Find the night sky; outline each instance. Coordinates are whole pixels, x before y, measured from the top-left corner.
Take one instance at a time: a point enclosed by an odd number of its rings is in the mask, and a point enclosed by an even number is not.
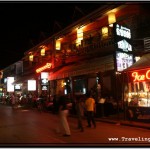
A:
[[[63,28],[67,26],[93,11],[104,4],[101,2],[75,2],[69,1],[71,2],[53,1],[49,1],[41,2],[43,1],[32,2],[26,1],[22,2],[15,1],[17,2],[9,2],[0,2],[0,46],[1,44],[0,51],[0,69],[4,69],[6,67],[20,60],[24,56],[24,52],[35,46],[42,41],[61,30],[61,28],[55,23],[57,23]]]

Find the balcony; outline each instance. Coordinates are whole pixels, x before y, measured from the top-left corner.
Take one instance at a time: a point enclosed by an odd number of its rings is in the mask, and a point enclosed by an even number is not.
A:
[[[112,38],[108,38],[110,39],[101,40],[94,42],[93,42],[90,44],[84,47],[79,47],[77,50],[78,56],[92,55],[93,53],[96,57],[97,53],[98,55],[101,54],[99,55],[103,54],[102,55],[106,53],[107,52],[111,52],[112,48],[111,50],[108,48],[114,46],[115,42],[114,44],[114,39]]]
[[[91,41],[87,41],[90,39],[85,39],[82,41],[80,46],[76,47],[75,45],[71,45],[69,49],[63,49],[63,51],[58,53],[55,58],[56,58],[55,66],[58,66],[63,64],[64,63],[69,63],[85,59],[104,56],[108,55],[113,53],[115,49],[115,43],[114,38],[113,36],[109,36],[109,38],[102,39],[95,36]]]

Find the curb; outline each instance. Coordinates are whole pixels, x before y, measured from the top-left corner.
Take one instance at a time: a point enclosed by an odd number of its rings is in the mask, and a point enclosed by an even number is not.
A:
[[[111,120],[105,119],[95,118],[95,121],[103,122],[108,123],[119,125],[130,126],[131,127],[135,127],[142,128],[150,130],[150,124],[146,123],[148,124],[145,124],[137,122],[128,122],[121,120],[119,121],[115,120]],[[71,117],[76,118],[76,116],[72,115],[68,115]],[[86,119],[85,117],[84,119]]]
[[[96,119],[94,120],[108,123],[119,125],[122,125],[126,126],[135,127],[142,128],[150,130],[150,125],[149,124],[145,124],[137,122],[128,122],[130,123],[123,121],[119,120],[121,121],[110,120],[100,119]]]

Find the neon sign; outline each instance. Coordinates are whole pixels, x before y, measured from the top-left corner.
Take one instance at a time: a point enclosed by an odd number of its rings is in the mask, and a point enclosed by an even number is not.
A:
[[[139,72],[133,72],[132,75],[132,77],[135,79],[132,81],[136,82],[145,81],[146,80],[150,80],[150,70],[148,70],[144,73],[146,74],[139,74]]]
[[[36,73],[38,73],[46,69],[51,67],[51,63],[45,63],[47,64],[43,66],[37,69],[36,68]]]

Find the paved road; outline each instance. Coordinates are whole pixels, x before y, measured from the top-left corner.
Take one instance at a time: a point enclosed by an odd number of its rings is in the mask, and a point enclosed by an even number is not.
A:
[[[58,146],[56,147],[63,146],[88,146],[92,147],[99,146],[109,147],[124,146],[150,146],[150,130],[132,127],[124,126],[113,124],[101,122],[97,122],[97,128],[86,128],[86,120],[84,120],[85,131],[81,132],[76,129],[77,124],[76,118],[69,117],[69,122],[72,134],[71,137],[63,137],[62,134],[58,134],[56,131],[58,123],[58,119],[57,115],[52,114],[49,112],[43,112],[41,113],[36,110],[18,109],[13,110],[10,106],[0,105],[0,146],[24,146],[22,147],[29,146],[43,146],[41,147],[50,146]],[[119,138],[117,139],[110,139],[112,138]]]

